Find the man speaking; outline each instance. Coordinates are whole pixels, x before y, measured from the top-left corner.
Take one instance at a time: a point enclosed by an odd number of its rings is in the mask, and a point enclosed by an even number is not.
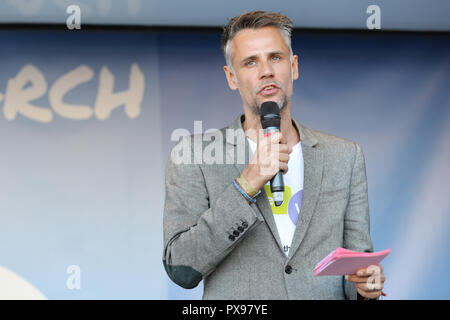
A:
[[[254,11],[232,18],[224,29],[222,37],[222,47],[226,62],[224,69],[229,88],[240,91],[244,112],[229,126],[213,134],[203,134],[201,138],[190,136],[182,138],[173,151],[166,167],[166,194],[164,214],[164,244],[163,263],[169,277],[183,288],[192,288],[204,281],[204,299],[334,299],[379,298],[385,278],[381,267],[360,269],[357,274],[347,276],[314,277],[313,269],[318,262],[337,247],[363,252],[373,252],[369,229],[369,211],[364,157],[359,146],[352,142],[305,127],[291,117],[291,98],[293,91],[293,80],[298,79],[298,58],[291,50],[292,21],[283,14]],[[223,154],[219,161],[192,161],[212,145],[220,145]],[[180,146],[189,146],[189,153],[183,162],[173,160]],[[375,285],[367,281],[374,269],[381,280]]]

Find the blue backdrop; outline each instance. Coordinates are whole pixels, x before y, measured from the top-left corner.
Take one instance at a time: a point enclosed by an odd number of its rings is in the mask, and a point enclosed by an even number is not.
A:
[[[194,132],[194,120],[202,120],[204,129],[225,127],[243,111],[239,93],[229,90],[222,68],[224,61],[220,49],[220,34],[216,32],[106,32],[3,31],[0,36],[0,266],[13,271],[28,281],[50,299],[200,299],[203,286],[190,290],[179,288],[168,279],[162,265],[162,222],[164,195],[164,165],[175,142],[171,140],[171,133],[180,127]],[[371,218],[371,232],[375,250],[391,248],[391,254],[383,263],[387,277],[385,289],[391,299],[450,299],[450,277],[446,272],[450,257],[450,202],[449,198],[450,116],[450,35],[321,32],[294,34],[293,49],[299,56],[300,79],[294,82],[292,113],[303,125],[358,142],[366,157]],[[66,269],[74,264],[80,271],[80,289],[74,289],[66,284],[71,275]],[[56,93],[75,81],[80,82],[58,101]],[[77,108],[85,108],[84,118],[76,120]]]

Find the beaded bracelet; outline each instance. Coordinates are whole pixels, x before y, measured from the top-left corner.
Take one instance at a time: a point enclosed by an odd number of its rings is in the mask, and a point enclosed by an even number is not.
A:
[[[235,179],[233,182],[234,185],[241,194],[248,200],[253,203],[256,203],[256,199],[254,199],[251,197],[243,190],[242,189],[238,184]]]

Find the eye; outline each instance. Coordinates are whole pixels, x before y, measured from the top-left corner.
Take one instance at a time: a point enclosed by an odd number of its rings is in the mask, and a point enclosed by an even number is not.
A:
[[[273,55],[272,60],[277,61],[281,59],[281,57],[279,56],[274,56]]]
[[[252,60],[248,61],[246,64],[246,66],[250,66],[249,67],[254,65],[256,62]]]

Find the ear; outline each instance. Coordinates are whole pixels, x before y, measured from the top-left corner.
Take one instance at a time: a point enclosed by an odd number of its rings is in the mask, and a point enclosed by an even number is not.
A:
[[[298,57],[297,55],[293,55],[292,64],[293,76],[293,80],[297,80],[299,76],[298,67]]]
[[[236,78],[235,80],[235,76],[234,74],[228,66],[224,66],[223,69],[225,73],[227,80],[229,86],[231,90],[235,90],[238,89],[237,80]]]

